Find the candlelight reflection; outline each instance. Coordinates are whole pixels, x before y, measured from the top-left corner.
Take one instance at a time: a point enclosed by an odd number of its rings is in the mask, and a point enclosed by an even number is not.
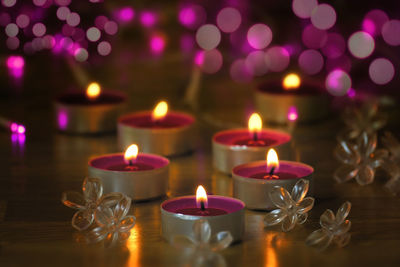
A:
[[[266,240],[266,249],[264,254],[265,256],[264,262],[264,266],[269,267],[278,267],[279,265],[278,259],[276,251],[276,247],[280,247],[282,240],[279,239],[277,233],[267,233]]]
[[[132,228],[131,233],[126,243],[126,246],[129,250],[129,256],[128,260],[126,264],[127,267],[133,267],[140,266],[139,259],[140,261],[140,251],[141,237],[139,233],[141,232],[141,228],[140,225],[136,224],[134,228]]]

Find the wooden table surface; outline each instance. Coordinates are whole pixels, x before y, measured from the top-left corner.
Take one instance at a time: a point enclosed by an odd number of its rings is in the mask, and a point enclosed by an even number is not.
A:
[[[107,249],[99,245],[87,245],[80,242],[80,237],[71,226],[71,219],[74,211],[62,205],[60,199],[62,191],[71,190],[80,191],[82,182],[87,173],[87,162],[90,157],[106,153],[118,152],[116,136],[78,136],[61,134],[54,130],[52,120],[53,112],[48,98],[42,100],[38,97],[5,98],[1,100],[1,111],[4,116],[11,116],[24,122],[28,130],[25,143],[21,145],[12,142],[10,134],[4,131],[0,132],[0,266],[174,266],[186,264],[181,252],[168,244],[160,235],[160,203],[166,198],[135,204],[131,212],[138,219],[125,246]],[[374,184],[362,187],[353,182],[339,185],[333,182],[332,173],[338,165],[332,155],[336,133],[342,126],[338,118],[332,117],[321,123],[299,127],[295,131],[295,140],[292,156],[315,167],[314,177],[316,202],[307,222],[288,233],[282,233],[279,227],[264,228],[263,223],[264,212],[246,211],[246,230],[244,240],[221,252],[228,266],[378,266],[400,266],[400,199],[390,195],[383,189],[384,177],[380,172]],[[212,170],[211,137],[216,131],[233,126],[245,125],[245,118],[251,109],[251,101],[248,93],[240,89],[232,91],[225,99],[220,97],[225,91],[219,91],[206,98],[204,111],[195,112],[198,119],[197,149],[191,154],[171,158],[169,197],[193,194],[198,184],[203,184],[209,192],[228,196],[232,194],[232,178]],[[353,204],[349,218],[352,222],[352,238],[350,244],[341,250],[332,245],[327,251],[320,253],[306,246],[304,241],[311,232],[319,227],[319,217],[326,208],[336,210],[346,199]],[[135,99],[136,106],[132,110],[151,106],[156,100],[150,94],[142,100]],[[171,104],[179,106],[179,94],[175,94]]]

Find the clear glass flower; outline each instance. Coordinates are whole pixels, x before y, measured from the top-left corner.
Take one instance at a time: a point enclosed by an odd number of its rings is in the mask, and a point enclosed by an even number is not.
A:
[[[282,230],[286,232],[294,228],[296,224],[303,224],[307,219],[308,213],[312,208],[314,204],[314,198],[310,197],[305,197],[308,191],[309,187],[309,181],[304,179],[300,179],[294,186],[291,195],[287,190],[282,187],[276,186],[269,194],[270,198],[272,202],[278,209],[273,210],[265,216],[264,221],[265,226],[272,226],[278,224],[282,222]]]
[[[337,210],[336,217],[332,210],[328,209],[321,215],[320,220],[321,229],[319,229],[313,232],[307,237],[306,242],[307,245],[314,247],[320,250],[324,250],[330,245],[332,241],[340,247],[344,247],[349,243],[351,236],[349,232],[352,223],[348,220],[346,220],[351,208],[351,203],[347,201]]]
[[[115,192],[103,195],[103,188],[101,180],[96,178],[85,178],[83,182],[82,188],[83,194],[73,191],[62,192],[61,200],[63,204],[71,208],[79,210],[73,215],[72,221],[72,225],[76,230],[82,231],[87,229],[93,224],[95,215],[100,205],[108,207],[115,205],[123,196],[123,194]]]
[[[388,155],[387,149],[376,149],[377,143],[377,137],[376,133],[370,134],[363,132],[355,141],[351,141],[343,139],[339,141],[339,143],[334,152],[337,159],[343,163],[334,173],[334,178],[337,182],[342,183],[354,178],[360,185],[366,185],[373,182],[376,168],[381,167]]]
[[[94,217],[97,226],[89,231],[86,236],[87,241],[90,243],[96,243],[104,240],[105,247],[110,247],[114,245],[118,242],[122,242],[128,239],[130,235],[130,231],[135,225],[136,218],[131,215],[127,215],[130,209],[131,203],[131,199],[123,194],[122,196],[114,206],[113,201],[109,201],[107,205],[101,205],[98,207]]]
[[[353,107],[346,109],[343,115],[343,120],[346,125],[347,130],[342,133],[346,137],[351,139],[356,138],[364,132],[371,134],[384,127],[387,121],[386,115],[378,111],[378,105],[375,103],[365,103],[360,107]]]
[[[212,229],[209,223],[206,219],[201,219],[194,222],[193,229],[194,237],[179,235],[172,237],[171,244],[178,249],[184,249],[186,252],[186,256],[189,258],[190,266],[226,266],[226,263],[223,257],[216,252],[220,251],[228,247],[233,242],[233,238],[229,231],[223,231],[219,232],[213,236],[211,236]]]
[[[388,173],[390,177],[389,181],[384,186],[391,192],[396,195],[400,195],[400,143],[393,134],[389,132],[385,132],[384,136],[382,137],[382,141],[383,145],[388,151],[389,155],[386,160],[383,164],[383,169]]]

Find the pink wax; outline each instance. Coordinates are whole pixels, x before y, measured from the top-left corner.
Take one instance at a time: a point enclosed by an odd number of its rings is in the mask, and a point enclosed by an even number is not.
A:
[[[97,98],[93,99],[88,98],[85,91],[75,91],[67,92],[58,97],[56,101],[60,103],[65,105],[86,106],[109,105],[119,104],[125,101],[126,97],[121,92],[111,91],[105,91],[103,90]]]
[[[226,197],[220,196],[208,195],[208,207],[203,211],[197,207],[196,200],[196,196],[188,196],[180,197],[168,200],[162,203],[161,207],[165,210],[172,213],[177,213],[186,215],[199,216],[219,216],[239,211],[244,208],[244,203],[237,199]]]
[[[133,164],[133,166],[129,166],[125,161],[124,156],[121,152],[117,154],[109,154],[94,158],[89,161],[89,165],[96,168],[109,171],[124,172],[131,172],[146,171],[161,168],[168,165],[169,161],[163,157],[151,154],[139,153],[138,156]]]
[[[288,142],[291,140],[291,136],[288,134],[283,132],[271,130],[266,130],[264,129],[257,133],[257,141],[255,141],[252,133],[250,133],[248,129],[233,129],[219,132],[213,136],[213,140],[217,143],[224,145],[231,146],[238,146],[261,147],[274,147]]]
[[[258,161],[256,162],[248,163],[237,166],[232,170],[233,174],[239,176],[247,178],[256,179],[270,180],[271,181],[278,180],[299,179],[311,175],[314,171],[312,167],[298,162],[286,161],[279,161],[279,170],[274,173],[274,177],[270,177],[273,179],[268,179],[269,174],[267,171],[266,161]]]
[[[151,111],[147,111],[143,112],[139,112],[130,114],[124,116],[119,119],[119,123],[129,126],[139,128],[154,128],[158,129],[169,128],[179,128],[188,126],[194,123],[194,118],[186,113],[176,112],[168,112],[164,118],[157,120],[153,120]]]

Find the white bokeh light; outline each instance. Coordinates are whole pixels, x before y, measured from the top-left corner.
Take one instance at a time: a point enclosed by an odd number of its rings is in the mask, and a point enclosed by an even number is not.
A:
[[[354,57],[361,58],[365,58],[371,55],[374,50],[375,46],[375,43],[373,37],[369,34],[363,31],[358,31],[360,32],[353,33],[348,40],[348,48],[351,53]]]
[[[46,26],[42,23],[39,22],[39,23],[34,24],[33,28],[32,29],[33,34],[37,37],[41,37],[41,36],[45,35],[46,31]]]
[[[352,84],[350,76],[344,71],[340,69],[336,69],[329,73],[327,77],[326,78],[325,85],[328,92],[334,96],[342,96],[346,95],[350,88],[351,88]]]
[[[5,28],[5,32],[8,37],[14,37],[18,34],[19,30],[18,26],[14,23],[12,23],[8,24]]]
[[[305,19],[310,17],[313,10],[318,4],[318,1],[316,0],[293,0],[292,3],[292,9],[297,17]]]
[[[265,48],[271,43],[272,39],[272,32],[270,28],[267,25],[263,24],[256,24],[252,26],[248,29],[247,35],[247,39],[250,46],[256,49],[263,49]]]
[[[336,21],[336,13],[333,7],[327,4],[321,4],[319,5],[313,9],[311,16],[311,21],[313,25],[317,28],[322,30],[326,30],[329,29],[335,25]]]
[[[229,33],[236,31],[239,27],[241,23],[242,20],[240,12],[236,9],[231,7],[227,7],[225,8],[224,8],[218,13],[217,18],[217,24],[220,29],[224,32]]]
[[[98,41],[100,39],[101,35],[101,34],[100,30],[95,27],[91,27],[87,30],[86,35],[88,40],[94,42]]]
[[[103,41],[99,43],[97,47],[97,50],[100,55],[105,56],[111,53],[111,47],[110,43],[106,41]]]
[[[383,85],[388,83],[393,79],[395,72],[394,66],[393,65],[388,59],[382,58],[378,58],[373,61],[372,62],[369,67],[369,75],[372,81],[377,84],[379,85]]]
[[[210,50],[216,48],[219,44],[221,40],[221,34],[218,28],[214,25],[210,24],[207,24],[202,26],[197,30],[196,35],[196,41],[199,46],[203,49],[206,50]]]
[[[288,67],[290,60],[290,56],[288,52],[285,48],[279,46],[275,46],[270,48],[266,51],[264,59],[267,66],[268,70],[275,72],[279,72],[284,70]]]

